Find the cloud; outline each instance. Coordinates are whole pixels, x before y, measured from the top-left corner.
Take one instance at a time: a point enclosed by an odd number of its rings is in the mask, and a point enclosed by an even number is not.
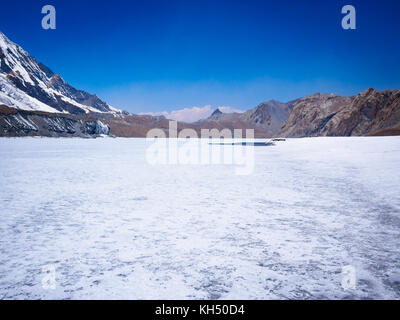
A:
[[[234,108],[227,106],[222,106],[218,107],[221,112],[226,113],[242,113],[246,111]]]
[[[173,110],[169,112],[165,111],[161,112],[156,112],[140,113],[142,114],[146,114],[154,116],[164,115],[168,119],[176,120],[178,121],[191,123],[208,117],[218,108],[221,112],[226,113],[238,112],[240,113],[244,112],[243,110],[235,109],[231,107],[227,106],[220,106],[216,108],[212,108],[210,104],[203,107],[192,106],[194,107],[180,109],[176,110]]]

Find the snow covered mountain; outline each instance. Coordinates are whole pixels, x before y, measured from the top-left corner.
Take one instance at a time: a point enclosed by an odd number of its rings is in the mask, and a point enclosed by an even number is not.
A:
[[[43,64],[38,62],[22,48],[8,39],[1,31],[0,34],[0,103],[19,110],[40,111],[54,113],[79,114],[92,113],[98,113],[121,114],[121,110],[112,107],[94,95],[88,93],[74,88]]]

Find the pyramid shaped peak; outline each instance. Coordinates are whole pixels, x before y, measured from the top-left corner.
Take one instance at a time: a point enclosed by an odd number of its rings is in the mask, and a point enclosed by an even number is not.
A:
[[[220,114],[222,114],[222,113],[218,107],[211,115],[212,116]]]

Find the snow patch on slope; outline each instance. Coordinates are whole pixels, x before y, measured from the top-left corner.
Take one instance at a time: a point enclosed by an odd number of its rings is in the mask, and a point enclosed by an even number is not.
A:
[[[0,32],[0,47],[6,56],[7,57],[4,62],[13,72],[20,75],[24,81],[34,85],[34,83],[25,68],[21,65],[20,60],[21,55],[24,56],[28,56],[28,53],[18,46],[9,40]],[[30,66],[34,66],[31,63]]]
[[[15,87],[10,81],[4,74],[0,74],[0,103],[18,109],[32,111],[40,111],[54,113],[63,113],[55,109],[28,95],[21,90]]]

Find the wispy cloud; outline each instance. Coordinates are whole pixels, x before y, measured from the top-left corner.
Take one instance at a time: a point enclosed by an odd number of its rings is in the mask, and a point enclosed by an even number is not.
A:
[[[218,108],[221,112],[226,113],[231,113],[236,112],[241,113],[245,111],[237,109],[227,106],[221,106],[214,108],[210,105],[205,105],[207,106],[199,107],[195,106],[188,108],[173,110],[169,112],[165,111],[161,112],[154,112],[140,113],[145,114],[156,116],[162,115],[169,119],[185,122],[189,122],[189,123],[204,119],[210,116],[214,110]]]

